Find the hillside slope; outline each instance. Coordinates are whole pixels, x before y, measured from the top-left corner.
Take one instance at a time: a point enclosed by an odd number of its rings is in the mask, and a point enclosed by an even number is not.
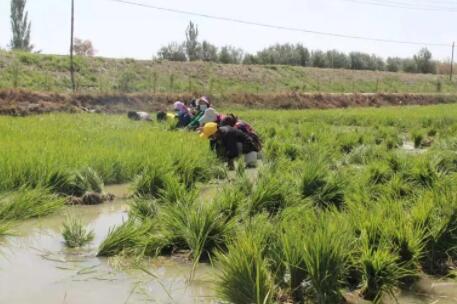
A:
[[[457,82],[451,83],[446,76],[381,72],[323,69],[274,65],[227,65],[212,63],[197,62],[187,63],[173,62],[139,61],[131,59],[117,59],[76,57],[78,92],[85,94],[145,93],[154,94],[205,94],[218,96],[237,93],[250,94],[318,93],[457,93]],[[68,56],[47,55],[0,51],[0,88],[21,88],[36,91],[66,93],[70,91],[69,60]]]

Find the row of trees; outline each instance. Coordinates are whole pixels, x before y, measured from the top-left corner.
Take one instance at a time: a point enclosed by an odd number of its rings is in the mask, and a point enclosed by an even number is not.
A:
[[[264,49],[254,54],[246,54],[242,49],[229,46],[219,48],[207,41],[199,42],[198,38],[199,34],[198,26],[191,21],[185,32],[186,40],[181,43],[173,42],[161,48],[157,55],[159,59],[174,61],[193,61],[198,60],[228,64],[279,64],[288,65],[361,70],[375,70],[397,72],[401,71],[412,73],[436,73],[438,62],[432,60],[432,55],[429,50],[423,49],[412,58],[387,58],[387,60],[377,56],[359,52],[352,52],[348,54],[335,50],[325,51],[317,50],[311,51],[301,44],[277,44]],[[31,23],[28,19],[28,14],[25,10],[26,0],[11,0],[11,26],[13,35],[10,44],[11,49],[27,51],[33,51],[33,46],[30,41],[31,31]],[[74,51],[77,55],[86,56],[93,56],[95,51],[90,41],[76,38]]]
[[[183,43],[172,42],[160,49],[157,55],[159,59],[174,61],[193,61],[200,60],[208,62],[215,62],[237,64],[242,63],[245,56],[243,50],[230,46],[224,46],[219,49],[214,45],[207,41],[199,42],[198,37],[199,34],[198,27],[191,21],[186,30],[186,39]]]
[[[436,73],[438,62],[433,60],[431,52],[427,48],[422,49],[412,58],[406,58],[390,57],[385,60],[378,56],[360,52],[352,52],[348,54],[334,50],[327,51],[315,50],[310,50],[301,44],[277,44],[264,49],[254,54],[247,54],[240,49],[230,46],[224,46],[219,48],[207,41],[199,42],[198,37],[199,33],[198,28],[192,21],[186,29],[186,39],[183,43],[173,42],[161,48],[157,54],[158,59],[173,61],[194,61],[199,60],[211,62],[242,64],[277,64],[326,68],[348,69],[359,70],[372,70],[398,72],[400,71],[412,73]]]

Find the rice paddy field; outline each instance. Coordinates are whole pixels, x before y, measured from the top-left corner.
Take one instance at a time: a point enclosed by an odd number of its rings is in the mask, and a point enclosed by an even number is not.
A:
[[[240,161],[235,172],[230,172],[209,150],[208,144],[194,133],[174,129],[171,124],[129,121],[125,116],[94,114],[54,114],[24,117],[0,117],[0,303],[208,303],[258,304],[279,303],[456,303],[457,219],[457,104],[435,106],[293,111],[243,110],[236,113],[255,127],[264,142],[263,161],[257,169],[245,169]],[[95,194],[108,197],[111,192],[116,198],[98,206],[75,205],[75,200],[90,201]]]

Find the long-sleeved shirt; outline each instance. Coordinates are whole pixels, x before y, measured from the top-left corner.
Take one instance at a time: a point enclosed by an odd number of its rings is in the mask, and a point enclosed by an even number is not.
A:
[[[217,145],[224,151],[225,158],[229,159],[233,159],[239,156],[241,153],[246,154],[254,151],[258,152],[256,146],[250,137],[245,133],[233,127],[228,126],[224,126],[219,128],[219,136],[217,141]]]

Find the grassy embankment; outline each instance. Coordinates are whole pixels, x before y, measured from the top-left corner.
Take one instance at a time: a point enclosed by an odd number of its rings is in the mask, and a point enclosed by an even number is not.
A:
[[[220,271],[218,295],[231,303],[272,303],[276,301],[290,301],[301,302],[304,298],[315,303],[339,303],[346,290],[358,289],[365,299],[377,301],[387,294],[395,294],[397,289],[409,287],[423,272],[441,276],[449,275],[456,259],[457,177],[457,105],[441,106],[317,111],[246,111],[238,114],[257,128],[265,142],[265,166],[261,168],[257,182],[252,185],[243,170],[238,170],[236,180],[228,183],[212,202],[198,200],[199,184],[217,175],[224,176],[204,143],[195,134],[168,131],[168,126],[132,122],[123,117],[98,115],[52,115],[22,118],[0,117],[0,190],[23,194],[25,184],[30,192],[45,188],[48,194],[61,199],[61,185],[55,177],[56,173],[86,170],[90,166],[105,183],[133,181],[135,198],[131,205],[129,221],[111,231],[98,250],[101,257],[121,254],[143,256],[169,255],[177,251],[187,250],[196,268],[199,262],[212,261]],[[405,140],[412,141],[419,150],[408,151],[401,147]]]
[[[113,59],[76,57],[78,91],[82,93],[106,94],[136,92],[173,95],[189,93],[215,95],[234,94],[275,94],[289,92],[355,93],[457,93],[457,82],[451,83],[447,76],[363,71],[339,70],[273,65],[262,66],[252,65],[226,65],[200,62],[188,63],[144,61],[137,61],[130,59]],[[69,92],[71,87],[68,69],[69,65],[69,58],[64,56],[18,53],[0,51],[0,88],[22,88],[36,91]]]

